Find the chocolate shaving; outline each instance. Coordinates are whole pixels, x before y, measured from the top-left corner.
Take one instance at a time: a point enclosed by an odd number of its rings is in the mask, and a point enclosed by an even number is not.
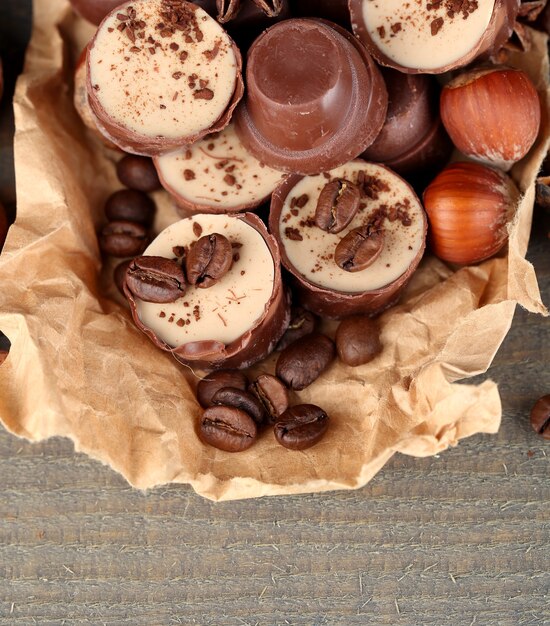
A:
[[[444,21],[442,17],[439,17],[431,22],[431,35],[434,36],[440,31],[443,26]]]
[[[210,89],[208,88],[204,88],[198,90],[193,93],[193,97],[196,99],[212,100],[214,96],[214,92]]]
[[[290,240],[297,241],[301,241],[304,239],[303,238],[299,231],[295,228],[288,227],[285,229],[285,233],[286,237]]]

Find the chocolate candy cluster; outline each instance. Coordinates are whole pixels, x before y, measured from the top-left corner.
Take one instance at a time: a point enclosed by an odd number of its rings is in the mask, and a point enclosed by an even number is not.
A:
[[[319,406],[294,402],[292,396],[322,376],[336,357],[352,368],[374,359],[383,348],[374,317],[395,303],[424,256],[428,231],[431,248],[447,262],[476,263],[500,251],[519,193],[506,171],[530,150],[538,134],[541,114],[537,92],[526,73],[502,65],[508,46],[528,45],[528,32],[517,19],[535,19],[545,4],[515,0],[337,1],[225,1],[137,0],[126,3],[74,0],[74,8],[100,25],[78,66],[75,99],[83,120],[108,144],[153,164],[159,177],[139,191],[121,191],[109,200],[100,243],[106,253],[130,258],[116,273],[138,327],[159,347],[184,364],[213,371],[198,386],[198,397],[205,410],[198,430],[203,441],[226,451],[248,449],[263,424],[272,424],[277,441],[289,448],[304,449],[321,440],[330,419]],[[148,243],[152,212],[149,199],[141,194],[159,183],[171,194],[183,218]],[[231,368],[247,368],[270,355],[280,349],[273,373],[249,379]],[[316,317],[342,319],[335,342],[316,329]],[[446,166],[454,146],[480,163]],[[125,166],[119,166],[119,177],[125,182]],[[424,207],[416,193],[424,191]]]

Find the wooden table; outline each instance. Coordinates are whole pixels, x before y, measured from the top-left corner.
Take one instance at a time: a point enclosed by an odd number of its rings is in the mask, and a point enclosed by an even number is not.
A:
[[[497,436],[477,436],[435,458],[419,460],[397,455],[368,486],[358,491],[213,504],[181,486],[160,487],[145,494],[132,490],[116,473],[77,453],[66,439],[32,445],[0,431],[0,624],[96,624],[305,625],[514,626],[550,624],[550,497],[549,446],[531,432],[527,417],[535,398],[550,391],[550,321],[518,310],[512,329],[488,375],[500,383],[504,412],[503,426]],[[0,53],[19,63],[30,24],[29,1],[3,0],[0,4]],[[528,256],[536,266],[545,301],[550,304],[550,219],[538,213]],[[4,100],[0,136],[0,199],[13,207],[14,185],[11,167],[9,102]]]

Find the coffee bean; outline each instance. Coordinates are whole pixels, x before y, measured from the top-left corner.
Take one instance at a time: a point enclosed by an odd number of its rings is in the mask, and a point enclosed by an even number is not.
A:
[[[122,295],[124,295],[123,287],[126,276],[126,272],[133,260],[132,258],[127,260],[123,261],[116,266],[113,273],[114,282],[116,286]]]
[[[257,424],[261,424],[264,420],[265,414],[263,406],[255,396],[248,392],[238,388],[229,387],[225,387],[218,390],[212,398],[213,405],[221,405],[236,408],[242,410],[252,417]]]
[[[104,210],[106,216],[109,221],[128,221],[140,223],[148,227],[152,224],[155,212],[155,204],[147,194],[133,189],[123,189],[114,193],[107,199]]]
[[[337,265],[346,271],[351,272],[356,272],[364,270],[372,264],[380,255],[382,251],[384,242],[384,235],[383,231],[378,229],[371,224],[351,230],[346,236],[341,239],[336,248],[334,257]]]
[[[127,155],[117,162],[117,175],[122,184],[129,188],[148,193],[161,188],[161,184],[155,167],[151,158],[134,155]]]
[[[222,278],[229,270],[232,264],[233,257],[232,246],[228,239],[221,234],[215,233],[209,235],[205,235],[193,243],[190,248],[186,260],[186,271],[189,283],[200,288],[208,288],[212,286]]]
[[[335,234],[340,232],[348,226],[355,216],[359,207],[361,194],[359,188],[353,183],[344,179],[334,179],[325,185],[319,196],[315,216],[315,222],[318,227],[325,231]]]
[[[542,397],[536,402],[532,409],[530,416],[530,420],[531,426],[535,432],[545,439],[550,439],[550,394]]]
[[[249,389],[258,399],[261,403],[269,419],[270,423],[274,423],[277,419],[289,406],[289,395],[286,386],[276,377],[269,374],[262,374],[250,385]]]
[[[126,284],[129,290],[138,298],[146,302],[161,303],[167,303],[174,302],[185,294],[186,288],[185,276],[182,267],[175,261],[163,257],[151,256],[142,256],[134,259],[126,273]]]
[[[346,319],[341,322],[336,333],[336,348],[341,361],[350,366],[356,366],[367,363],[377,356],[382,350],[378,325],[375,321],[365,316],[355,316]]]
[[[313,383],[330,364],[335,357],[335,345],[327,336],[317,333],[306,336],[294,342],[282,351],[277,361],[276,368],[276,374],[290,389],[301,390]]]
[[[238,370],[218,370],[208,374],[198,382],[196,394],[197,398],[202,407],[205,408],[212,406],[212,398],[218,390],[226,387],[237,388],[242,390],[246,390],[248,383],[246,375],[242,372]]]
[[[316,405],[308,404],[303,404],[291,407],[284,412],[277,421],[274,427],[274,433],[278,442],[285,447],[294,450],[303,450],[312,446],[319,442],[327,431],[329,424],[329,418],[325,411]]]
[[[203,442],[222,450],[229,452],[238,452],[249,448],[257,438],[257,426],[253,419],[245,412],[236,408],[224,406],[211,406],[204,411],[200,424],[200,436]]]
[[[101,250],[105,253],[115,257],[131,257],[139,255],[144,251],[148,244],[147,231],[143,225],[127,221],[113,221],[104,226],[99,237],[99,243]]]
[[[314,314],[300,307],[296,307],[291,313],[291,320],[289,325],[283,336],[277,345],[276,350],[282,351],[289,345],[298,339],[312,333],[315,329],[317,317]]]

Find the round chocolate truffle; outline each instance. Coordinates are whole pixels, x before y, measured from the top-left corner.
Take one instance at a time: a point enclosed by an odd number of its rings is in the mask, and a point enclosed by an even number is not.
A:
[[[206,137],[193,145],[155,158],[154,162],[163,186],[173,197],[177,205],[185,211],[216,213],[236,212],[257,207],[270,197],[272,192],[281,181],[284,174],[263,164],[246,150],[235,131],[234,124],[230,125],[220,132]]]
[[[147,156],[157,155],[198,140],[209,133],[221,130],[228,124],[233,110],[243,93],[240,52],[222,27],[201,8],[183,0],[144,0],[122,4],[105,18],[88,48],[88,93],[91,107],[102,131],[124,151]]]
[[[283,264],[293,276],[293,282],[302,305],[323,317],[340,318],[356,314],[376,314],[394,303],[421,260],[425,247],[427,220],[420,201],[408,183],[385,166],[359,160],[355,160],[334,170],[315,176],[290,175],[275,191],[272,197],[270,220],[270,230],[279,242]],[[353,184],[360,189],[360,200],[356,213],[346,228],[335,234],[318,227],[316,220],[321,192],[334,180]]]
[[[248,56],[247,69],[247,96],[235,114],[237,131],[244,145],[261,161],[283,171],[311,174],[334,168],[356,157],[373,142],[383,125],[387,107],[387,92],[379,71],[363,47],[346,31],[335,24],[321,20],[309,19],[289,19],[270,28],[253,43]]]
[[[349,0],[352,28],[354,33],[379,63],[409,73],[421,73],[438,74],[467,65],[481,55],[498,50],[510,36],[519,8],[520,0],[478,0],[474,2],[458,2],[451,0],[420,2],[404,2],[400,0],[385,0],[379,3],[368,0]]]
[[[198,214],[175,223],[162,231],[144,252],[145,256],[172,258],[189,258],[184,263],[188,279],[191,274],[189,249],[193,243],[208,236],[222,234],[231,243],[233,259],[229,270],[211,286],[189,285],[183,296],[170,303],[146,302],[135,296],[126,283],[125,290],[135,323],[158,347],[171,353],[180,362],[196,367],[209,369],[230,368],[244,368],[264,358],[272,351],[286,329],[290,318],[288,294],[284,290],[281,278],[279,253],[276,243],[257,216],[248,213],[235,215]]]

